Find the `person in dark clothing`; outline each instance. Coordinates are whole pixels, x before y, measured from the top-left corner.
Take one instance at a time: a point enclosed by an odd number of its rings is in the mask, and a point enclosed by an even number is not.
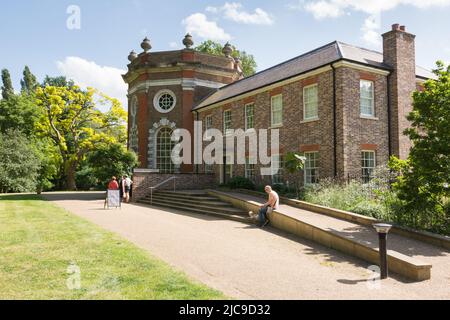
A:
[[[119,189],[120,193],[120,197],[122,200],[124,195],[123,190],[124,189],[123,186],[124,176],[122,176],[119,181]]]

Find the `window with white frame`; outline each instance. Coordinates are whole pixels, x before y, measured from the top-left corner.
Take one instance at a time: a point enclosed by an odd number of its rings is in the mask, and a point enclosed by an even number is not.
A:
[[[376,156],[375,151],[362,151],[361,155],[362,163],[362,179],[364,183],[368,183],[372,179],[374,170],[376,165]]]
[[[278,96],[273,96],[271,99],[271,125],[272,127],[277,126],[281,126],[283,122],[283,119],[282,114],[283,108],[282,95],[276,95]]]
[[[210,164],[205,164],[205,173],[208,174],[214,173],[214,165]]]
[[[157,162],[157,167],[160,173],[174,173],[174,165],[172,161],[172,156],[171,158],[173,147],[174,149],[175,143],[171,139],[172,133],[173,133],[172,129],[168,128],[164,128],[159,131],[157,138],[157,154],[156,158]]]
[[[319,181],[319,152],[305,152],[306,161],[305,162],[304,169],[305,181],[305,185],[309,185],[318,183]]]
[[[279,154],[275,155],[272,155],[271,158],[272,178],[272,183],[275,184],[282,184],[283,182],[283,156]]]
[[[224,133],[225,135],[230,134],[230,132],[232,129],[232,114],[231,110],[225,110],[223,114],[223,121]]]
[[[361,116],[366,116],[373,117],[375,116],[374,103],[374,82],[366,80],[360,80],[360,112]]]
[[[303,89],[304,114],[304,120],[308,120],[317,119],[318,117],[318,86],[319,85],[315,84],[314,85],[308,86]]]
[[[245,177],[250,180],[253,181],[255,180],[255,164],[251,162],[249,157],[246,157],[245,170]]]
[[[209,137],[209,134],[207,133],[209,129],[212,129],[212,117],[213,116],[209,115],[205,117],[204,122],[204,126],[206,137]]]
[[[245,105],[245,130],[251,129],[254,128],[254,104],[253,103]]]

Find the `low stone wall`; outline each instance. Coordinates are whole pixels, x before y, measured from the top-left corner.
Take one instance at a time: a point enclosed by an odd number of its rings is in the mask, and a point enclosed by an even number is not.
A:
[[[306,210],[352,222],[367,226],[371,226],[375,223],[379,223],[380,222],[385,223],[388,221],[383,221],[370,217],[345,211],[322,206],[294,199],[284,198],[286,197],[280,197],[281,203],[289,205],[297,208]],[[406,237],[448,249],[450,249],[450,237],[436,234],[424,231],[415,230],[410,228],[387,222],[393,225],[393,226],[390,232]],[[237,191],[252,195],[266,197],[265,193],[248,190],[240,189]]]
[[[275,228],[306,239],[310,240],[328,247],[361,259],[376,265],[379,263],[379,250],[364,245],[358,242],[339,235],[331,231],[305,222],[286,215],[278,211],[274,211],[269,217],[271,225]],[[388,269],[391,271],[415,281],[421,281],[431,279],[431,265],[420,261],[416,259],[388,249]],[[260,204],[253,201],[247,201],[217,190],[208,190],[208,193],[217,197],[224,201],[231,203],[235,206],[249,211],[258,212]]]
[[[192,190],[212,188],[216,187],[215,180],[215,176],[210,174],[167,174],[148,172],[135,172],[133,176],[133,186],[132,201],[136,202],[150,194],[150,188],[155,186],[172,177],[176,177],[175,184],[177,190]],[[175,182],[171,181],[158,188],[158,190],[173,190]]]

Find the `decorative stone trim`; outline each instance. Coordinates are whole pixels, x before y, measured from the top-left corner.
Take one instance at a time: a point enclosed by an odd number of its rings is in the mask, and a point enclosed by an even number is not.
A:
[[[131,120],[130,123],[131,126],[129,132],[129,149],[134,151],[137,155],[139,151],[139,139],[137,122],[138,108],[138,104],[137,97],[133,96],[131,100],[130,115]]]
[[[166,118],[161,118],[159,122],[154,123],[149,130],[148,145],[148,168],[157,170],[156,156],[157,150],[157,136],[159,132],[162,128],[169,128],[175,131],[176,127],[176,123],[170,121]],[[176,170],[179,170],[179,165],[176,165]]]

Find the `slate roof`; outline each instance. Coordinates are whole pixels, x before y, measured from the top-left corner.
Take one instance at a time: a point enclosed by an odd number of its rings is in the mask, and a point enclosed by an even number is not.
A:
[[[194,108],[194,110],[203,108],[208,106],[243,94],[281,81],[341,60],[345,60],[387,70],[392,70],[389,66],[383,63],[383,53],[354,46],[338,41],[333,42],[267,69],[223,87],[201,101]],[[433,78],[433,74],[429,71],[421,67],[417,66],[416,71],[417,76],[423,78]]]

